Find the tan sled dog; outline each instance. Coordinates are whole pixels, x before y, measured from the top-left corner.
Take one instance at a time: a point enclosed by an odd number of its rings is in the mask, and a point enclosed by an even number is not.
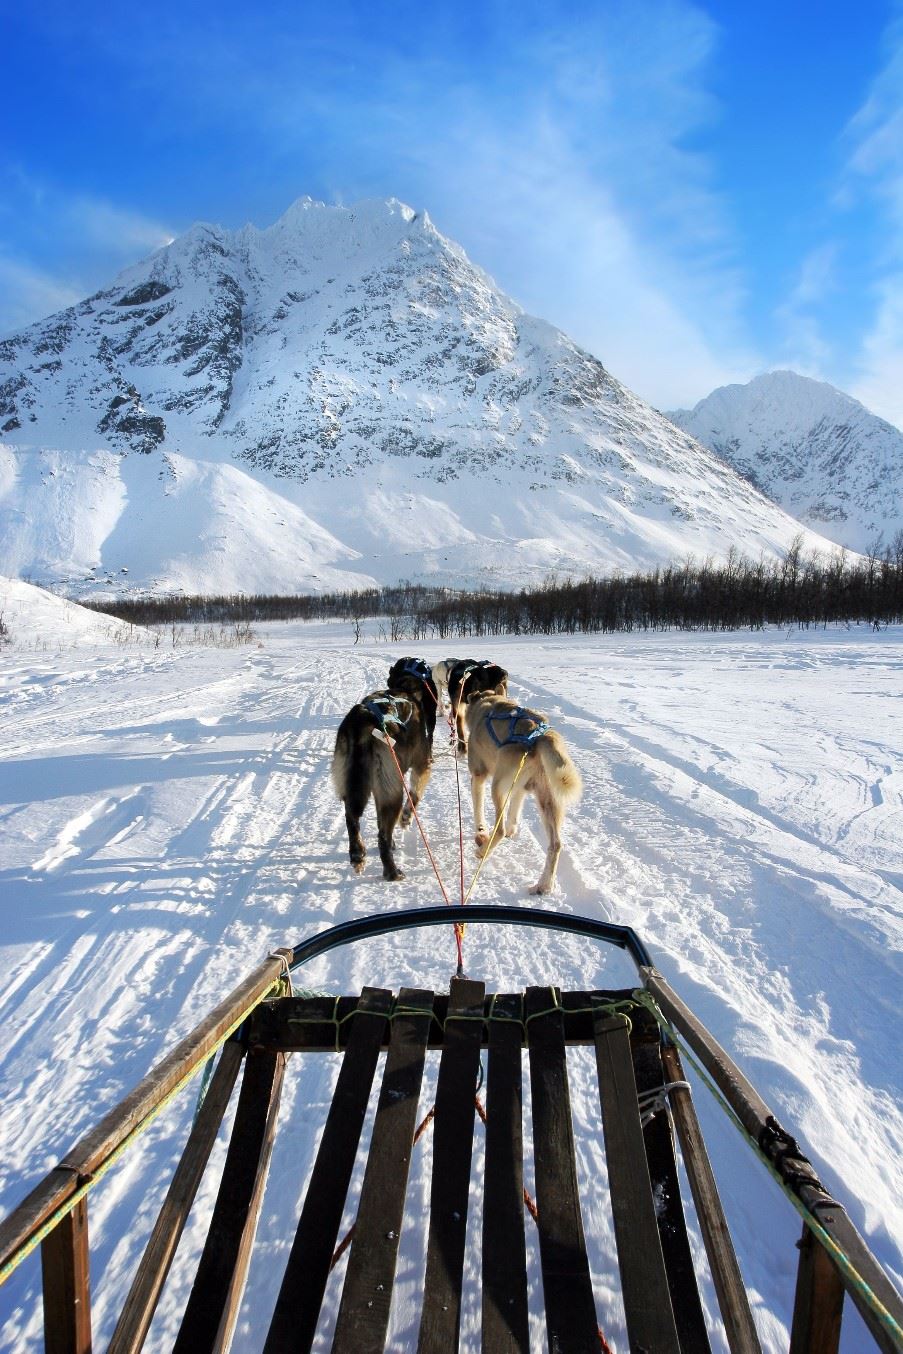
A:
[[[475,692],[466,706],[467,745],[478,855],[486,855],[502,836],[515,837],[525,796],[534,794],[549,842],[545,864],[537,884],[529,892],[543,895],[553,890],[561,847],[560,831],[566,806],[579,800],[582,789],[581,777],[567,753],[562,737],[550,728],[542,713],[521,707],[501,695]],[[505,821],[492,840],[484,818],[485,784],[490,776],[494,813],[493,822],[497,821],[509,796]]]

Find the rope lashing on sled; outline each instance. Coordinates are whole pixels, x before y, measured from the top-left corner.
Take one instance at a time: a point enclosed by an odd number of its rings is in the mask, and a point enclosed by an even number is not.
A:
[[[845,1211],[816,1178],[806,1175],[806,1183],[824,1190],[825,1198],[810,1208],[796,1192],[774,1163],[783,1157],[808,1162],[793,1138],[776,1124],[766,1124],[758,1141],[748,1130],[699,1060],[660,1010],[652,994],[644,989],[637,989],[633,994],[634,1000],[649,1010],[661,1028],[686,1056],[700,1078],[747,1144],[760,1159],[808,1228],[825,1249],[835,1264],[899,1347],[903,1349],[903,1329],[837,1243],[819,1222],[815,1209],[827,1208]],[[773,1159],[764,1149],[769,1132],[787,1143],[786,1148]]]
[[[525,745],[529,748],[551,728],[546,721],[535,721],[532,713],[521,706],[511,711],[500,714],[489,714],[486,718],[487,731],[499,748],[509,745]],[[495,731],[494,723],[507,721],[508,727],[505,737],[500,739]],[[534,723],[531,729],[518,733],[515,726],[525,718]]]

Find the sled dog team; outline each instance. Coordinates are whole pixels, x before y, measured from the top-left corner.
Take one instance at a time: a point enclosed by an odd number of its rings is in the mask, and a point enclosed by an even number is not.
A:
[[[407,825],[429,782],[432,766],[432,743],[437,716],[447,695],[458,755],[466,752],[471,783],[477,856],[485,857],[502,836],[515,837],[525,796],[534,794],[549,843],[543,871],[530,893],[544,894],[553,890],[561,847],[560,831],[566,807],[580,797],[582,782],[560,736],[540,712],[520,706],[507,698],[508,672],[488,660],[448,659],[431,666],[419,658],[400,658],[392,665],[385,688],[369,693],[348,712],[338,728],[331,772],[335,791],[344,804],[351,864],[357,874],[363,870],[366,851],[359,824],[371,794],[376,809],[379,851],[385,879],[398,881],[404,877],[395,860],[393,837],[396,824]],[[490,781],[493,813],[489,826],[485,816],[485,786]]]

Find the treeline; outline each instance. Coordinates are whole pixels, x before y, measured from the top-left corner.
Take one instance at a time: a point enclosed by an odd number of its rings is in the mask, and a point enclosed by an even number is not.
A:
[[[783,559],[750,560],[733,551],[723,564],[685,562],[633,574],[561,582],[551,579],[534,589],[469,591],[404,584],[389,588],[311,596],[174,596],[118,599],[89,605],[136,624],[238,622],[297,619],[350,621],[359,630],[364,618],[379,617],[386,638],[394,641],[476,637],[504,634],[562,634],[652,630],[725,630],[773,625],[816,626],[837,622],[880,624],[903,622],[903,534],[894,546],[850,559],[842,550],[828,560],[817,556],[805,557],[797,541]]]

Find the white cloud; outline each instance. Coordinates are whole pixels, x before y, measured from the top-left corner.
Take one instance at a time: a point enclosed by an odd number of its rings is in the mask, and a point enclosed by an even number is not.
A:
[[[7,245],[0,245],[0,334],[15,331],[79,300],[110,280],[112,273],[172,240],[174,234],[168,228],[136,211],[94,196],[68,193],[14,166],[5,170],[0,217],[6,224]]]
[[[389,101],[384,122],[371,118],[369,135],[378,155],[399,130],[394,116],[401,99],[418,113],[404,128],[405,182],[413,184],[435,219],[525,307],[560,326],[607,363],[615,375],[662,408],[695,399],[762,364],[749,347],[741,317],[744,295],[725,200],[714,185],[714,165],[707,155],[686,145],[718,112],[706,89],[707,65],[718,39],[712,20],[692,4],[605,6],[559,32],[526,30],[508,38],[510,65],[517,73],[516,87],[503,93],[471,81],[439,81],[432,95],[409,70],[387,72],[398,95]]]
[[[897,13],[885,34],[886,63],[874,81],[865,102],[851,122],[847,132],[853,148],[849,158],[847,192],[873,194],[880,208],[884,230],[875,266],[877,279],[872,289],[876,304],[872,324],[862,343],[852,393],[874,411],[903,429],[903,7],[896,5]]]
[[[799,270],[796,282],[785,302],[776,309],[775,318],[783,335],[783,353],[781,363],[810,376],[821,377],[831,363],[832,349],[825,339],[816,311],[836,285],[836,269],[839,250],[836,242],[830,241],[812,250],[804,259]]]
[[[0,335],[13,332],[45,316],[75,303],[85,293],[71,283],[38,270],[22,260],[0,255]]]
[[[79,233],[86,243],[110,251],[115,251],[132,258],[170,243],[174,237],[173,232],[166,227],[136,212],[118,207],[104,200],[79,195],[63,205],[63,216],[71,229]]]
[[[870,409],[903,430],[903,271],[889,275],[877,288],[878,302],[874,323],[863,343],[859,363],[859,374],[850,392]]]

